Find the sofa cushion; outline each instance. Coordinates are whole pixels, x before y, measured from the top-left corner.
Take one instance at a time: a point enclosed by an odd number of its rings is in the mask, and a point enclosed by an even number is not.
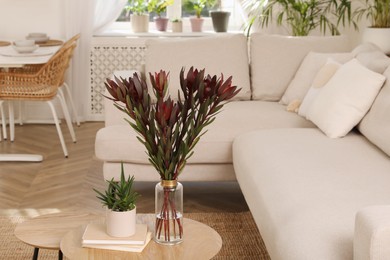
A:
[[[285,111],[285,106],[281,105],[276,102],[242,101],[234,101],[229,103],[224,107],[222,112],[217,115],[216,119],[210,127],[208,131],[200,140],[194,150],[194,155],[189,159],[189,163],[232,163],[232,155],[231,146],[234,138],[238,135],[242,133],[258,129],[267,128],[294,127],[315,127],[312,123],[296,114]],[[144,146],[137,140],[135,131],[128,125],[112,125],[99,130],[96,137],[95,150],[96,156],[100,159],[106,161],[114,161],[118,162],[122,161],[143,164],[149,164]]]
[[[390,159],[361,135],[351,131],[345,138],[329,139],[317,129],[265,129],[241,135],[235,139],[233,146],[234,167],[239,184],[263,238],[271,259],[327,259],[338,260],[353,259],[354,216],[358,210],[369,205],[390,204]]]
[[[253,33],[250,39],[250,58],[251,64],[252,96],[254,100],[262,100],[279,101],[295,74],[305,56],[311,51],[318,52],[346,52],[350,51],[350,47],[348,37],[344,36],[330,37],[317,37],[313,36],[301,37],[290,37],[278,35],[263,35],[259,33]]]
[[[332,138],[342,137],[346,135],[354,126],[358,124],[370,108],[385,80],[385,77],[366,68],[355,59],[353,59],[339,68],[335,74],[322,89],[307,111],[307,118],[315,124],[328,136]]]
[[[220,76],[222,72],[225,77],[233,76],[233,84],[242,89],[238,95],[233,98],[236,100],[249,100],[251,97],[248,54],[247,43],[246,37],[242,34],[213,37],[202,37],[195,39],[187,39],[173,40],[169,39],[151,40],[146,41],[145,68],[147,82],[150,84],[149,73],[153,74],[161,70],[170,71],[170,75],[169,94],[176,99],[180,88],[179,79],[179,74],[183,66],[188,71],[191,66],[200,69],[205,69],[207,74]]]
[[[314,79],[318,72],[323,66],[329,58],[333,59],[339,63],[343,64],[353,58],[352,54],[350,52],[344,53],[323,53],[309,52],[304,59],[301,64],[293,79],[288,86],[280,102],[286,105],[290,104],[293,100],[298,100],[302,101],[304,97],[309,89]]]
[[[390,156],[390,67],[384,72],[384,76],[386,76],[386,81],[384,85],[373,104],[370,110],[367,114],[363,119],[359,125],[360,132],[364,135],[373,143],[385,152]]]
[[[378,50],[374,51],[363,52],[356,55],[356,59],[362,64],[369,69],[378,73],[382,74],[389,67],[390,63],[390,58],[385,54],[381,51]]]

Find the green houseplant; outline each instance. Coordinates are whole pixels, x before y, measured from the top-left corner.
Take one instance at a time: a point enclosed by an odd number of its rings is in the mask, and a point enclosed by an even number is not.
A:
[[[156,25],[156,29],[159,31],[166,31],[169,19],[165,17],[162,17],[162,13],[166,12],[166,7],[172,5],[174,1],[172,0],[150,0],[148,4],[148,10],[151,14],[153,12],[157,15],[154,19]]]
[[[126,6],[126,10],[131,12],[131,14],[130,19],[133,32],[137,33],[142,32],[148,32],[149,28],[149,20],[148,5],[148,1],[136,0],[128,0],[128,4]]]
[[[214,6],[216,2],[216,0],[185,0],[183,3],[184,8],[188,11],[190,12],[194,12],[195,13],[195,17],[190,17],[191,27],[193,32],[201,32],[202,30],[204,20],[202,17],[202,11],[206,8],[210,8]]]
[[[134,176],[129,176],[126,180],[124,172],[123,161],[121,164],[121,174],[120,181],[116,181],[113,179],[106,181],[108,185],[104,193],[94,189],[97,194],[97,198],[102,202],[103,206],[107,207],[106,217],[107,233],[112,236],[117,237],[125,237],[133,235],[135,233],[136,217],[136,202],[139,194],[133,190]]]
[[[364,0],[360,6],[355,9],[354,13],[354,18],[358,21],[364,18],[369,19],[371,26],[365,29],[363,36],[363,41],[372,42],[382,49],[386,54],[390,54],[390,45],[389,41],[390,37],[390,0]]]
[[[293,36],[307,36],[312,31],[318,28],[324,34],[328,31],[333,35],[339,35],[340,33],[338,27],[341,23],[343,26],[347,23],[352,23],[356,28],[356,25],[353,21],[351,13],[351,4],[350,0],[266,0],[244,0],[243,6],[248,13],[249,19],[246,25],[246,29],[248,34],[256,21],[258,21],[261,27],[267,27],[273,20],[276,14],[276,21],[279,26],[285,23]]]
[[[128,79],[118,78],[106,80],[105,85],[111,97],[107,97],[115,102],[117,108],[128,115],[128,123],[138,134],[138,139],[145,147],[151,164],[156,170],[161,180],[156,186],[156,207],[155,240],[160,243],[173,244],[182,242],[183,227],[182,200],[178,194],[182,194],[181,184],[177,181],[201,136],[205,133],[205,128],[214,121],[217,114],[222,108],[225,102],[232,98],[240,91],[236,86],[232,86],[232,77],[224,79],[223,74],[219,77],[205,74],[205,70],[198,70],[191,67],[186,75],[183,68],[180,73],[180,88],[178,100],[173,100],[167,95],[169,82],[168,80],[169,74],[164,71],[149,75],[156,102],[152,102],[146,82],[136,73]]]

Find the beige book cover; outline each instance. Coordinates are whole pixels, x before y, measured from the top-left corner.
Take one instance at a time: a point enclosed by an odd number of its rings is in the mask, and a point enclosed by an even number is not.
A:
[[[120,251],[135,252],[142,252],[143,250],[147,245],[151,239],[151,232],[147,232],[145,243],[142,245],[116,245],[110,244],[112,245],[104,244],[83,244],[82,247],[99,249],[110,250]]]
[[[86,228],[82,237],[82,242],[83,244],[118,245],[141,245],[145,244],[146,237],[147,233],[147,226],[144,224],[136,224],[136,232],[133,236],[127,237],[121,237],[121,238],[109,236],[106,232],[106,227],[105,223],[97,223],[93,222],[88,224]]]

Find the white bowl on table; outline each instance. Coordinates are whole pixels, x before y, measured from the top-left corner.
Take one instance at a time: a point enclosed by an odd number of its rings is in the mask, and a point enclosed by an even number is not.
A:
[[[14,46],[21,47],[31,47],[35,46],[35,41],[33,40],[18,40],[14,41]]]
[[[19,53],[31,53],[38,49],[39,47],[40,46],[33,44],[35,45],[29,46],[22,46],[12,45],[13,49]]]

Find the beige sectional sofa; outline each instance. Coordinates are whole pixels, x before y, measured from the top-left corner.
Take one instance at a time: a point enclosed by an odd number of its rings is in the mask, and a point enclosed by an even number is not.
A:
[[[206,72],[213,74],[223,72],[226,76],[233,75],[233,82],[243,89],[240,94],[224,108],[197,146],[194,154],[180,177],[180,181],[238,181],[272,259],[390,259],[390,207],[383,206],[369,207],[375,205],[390,205],[390,80],[383,86],[379,84],[382,78],[390,78],[389,59],[369,44],[352,49],[345,37],[305,37],[299,38],[270,35],[253,34],[248,41],[243,35],[232,35],[186,40],[155,40],[148,42],[145,63],[145,73],[163,69],[171,71],[170,93],[174,96],[177,91],[178,72],[182,66],[206,68]],[[307,113],[313,117],[312,121],[297,113],[289,110],[298,110],[299,103],[304,100],[320,70],[330,63],[329,56],[341,66],[328,83],[336,76],[338,71],[357,59],[361,65],[375,71],[375,89],[357,96],[356,100],[371,99],[364,106],[350,109],[354,119],[351,123],[357,122],[356,115],[365,116],[358,126],[344,137],[334,138],[328,137],[341,129],[347,114],[340,112],[340,117],[329,131],[327,121],[317,115],[324,115],[324,111]],[[95,149],[97,158],[104,161],[104,178],[118,177],[120,160],[125,162],[128,173],[134,174],[137,181],[157,181],[158,176],[148,162],[143,146],[138,142],[132,129],[123,120],[124,116],[106,100],[106,126],[97,132]],[[356,80],[365,83],[358,78],[368,71],[357,72]],[[356,90],[351,96],[361,92]]]

